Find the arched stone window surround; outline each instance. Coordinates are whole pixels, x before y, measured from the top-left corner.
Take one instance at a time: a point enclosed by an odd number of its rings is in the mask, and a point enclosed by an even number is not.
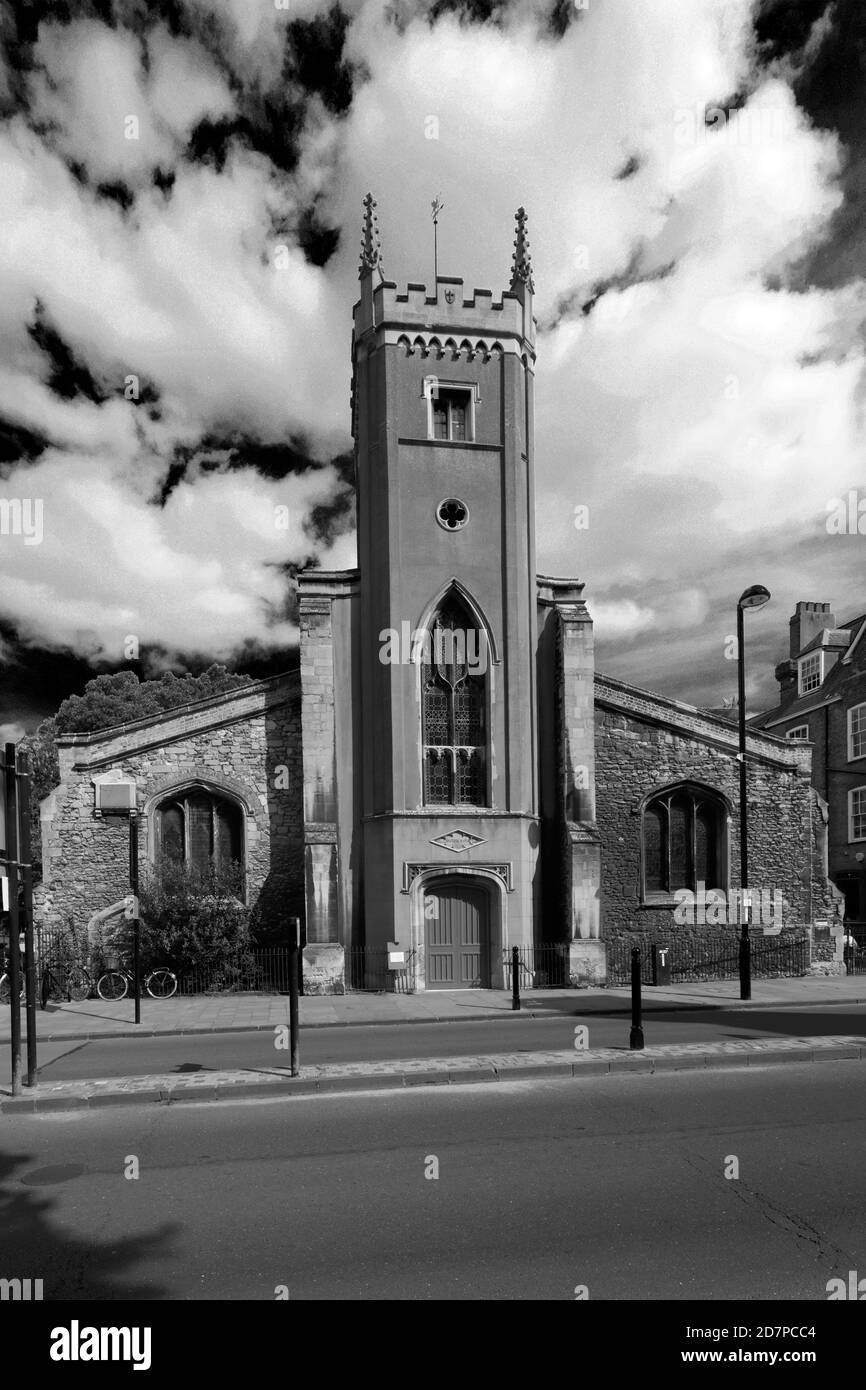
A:
[[[199,791],[220,797],[235,803],[240,811],[241,844],[245,885],[245,900],[249,893],[250,854],[266,824],[264,809],[248,789],[235,780],[216,773],[196,772],[186,775],[174,775],[163,779],[156,784],[145,802],[143,813],[146,861],[153,868],[157,865],[159,839],[156,822],[157,811],[164,802]]]
[[[716,888],[728,893],[730,878],[730,837],[732,806],[727,796],[716,788],[691,778],[684,778],[656,788],[646,795],[637,808],[639,817],[640,878],[639,889],[640,902],[646,906],[675,905],[674,893],[680,888],[696,889],[695,857],[696,811],[701,805],[712,807],[715,818],[715,842],[716,866],[715,881],[705,883],[706,889]],[[694,882],[671,882],[660,890],[648,888],[647,820],[657,808],[670,807],[671,801],[678,796],[691,802],[691,816],[689,821],[691,866]],[[670,845],[668,840],[665,856],[670,866]]]

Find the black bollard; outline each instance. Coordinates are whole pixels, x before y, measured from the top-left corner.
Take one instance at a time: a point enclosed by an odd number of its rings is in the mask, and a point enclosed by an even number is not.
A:
[[[521,1007],[520,999],[519,976],[520,965],[519,954],[519,948],[513,945],[512,950],[512,1011],[519,1011]]]
[[[740,1000],[751,1000],[751,962],[750,941],[748,923],[744,922],[740,939],[738,957],[740,988]]]
[[[291,947],[290,956],[289,979],[290,1042],[290,1058],[291,1076],[300,1075],[299,1050],[299,983],[300,955],[300,919],[296,917],[289,918]]]
[[[640,951],[639,947],[634,946],[631,953],[632,1024],[630,1032],[630,1050],[644,1050],[644,1038],[641,1014],[641,970]]]
[[[133,983],[134,1021],[137,1026],[141,1021],[141,983],[140,960],[140,924],[138,914],[139,875],[138,830],[137,811],[131,811],[129,818],[129,872],[130,894],[133,901],[126,915],[132,914],[133,928]]]

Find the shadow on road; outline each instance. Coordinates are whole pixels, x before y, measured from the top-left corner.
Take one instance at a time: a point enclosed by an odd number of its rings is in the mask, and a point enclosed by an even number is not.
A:
[[[719,1041],[764,1037],[776,1035],[795,1038],[847,1036],[866,1037],[866,1010],[841,1011],[837,1006],[831,1013],[818,1008],[747,1010],[719,1008],[703,1008],[690,1011],[683,1009],[670,1010],[654,1009],[643,1013],[642,1022],[648,1046],[654,1023],[687,1026],[691,1029],[703,1027]],[[617,1016],[588,1012],[582,1015],[576,1010],[573,1016],[587,1023],[604,1018],[612,1022]],[[624,1027],[628,1017],[623,1015]]]
[[[149,1234],[102,1241],[96,1231],[92,1240],[84,1240],[63,1230],[52,1214],[55,1205],[45,1188],[72,1183],[85,1172],[78,1164],[48,1166],[26,1153],[1,1153],[0,1158],[0,1279],[43,1279],[43,1300],[151,1300],[166,1297],[165,1288],[152,1281],[132,1281],[130,1272],[141,1259],[168,1261],[170,1244],[181,1227],[167,1222]]]

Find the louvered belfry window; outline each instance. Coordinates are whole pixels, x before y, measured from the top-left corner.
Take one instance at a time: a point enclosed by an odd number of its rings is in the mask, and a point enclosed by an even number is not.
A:
[[[422,668],[423,713],[424,804],[487,806],[487,646],[485,637],[458,598],[450,595],[440,608],[430,628]]]

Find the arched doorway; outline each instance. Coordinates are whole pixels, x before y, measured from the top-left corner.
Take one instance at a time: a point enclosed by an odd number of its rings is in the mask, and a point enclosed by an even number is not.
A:
[[[427,989],[489,988],[491,984],[491,889],[482,879],[462,875],[434,877],[424,885],[423,898]]]

